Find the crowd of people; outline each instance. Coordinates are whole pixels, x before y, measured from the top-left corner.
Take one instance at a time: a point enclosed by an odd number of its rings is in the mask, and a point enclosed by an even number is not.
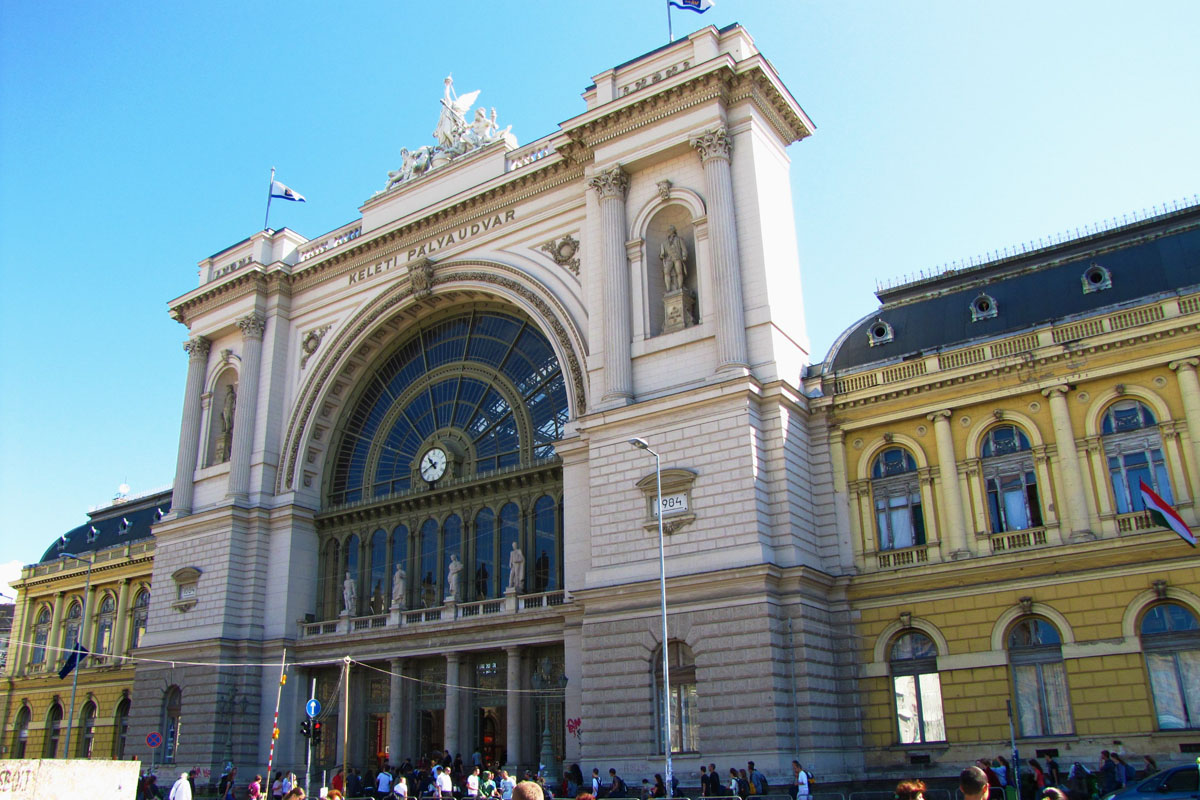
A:
[[[1025,767],[1016,770],[1003,755],[992,759],[981,759],[960,773],[959,788],[964,800],[1003,800],[1006,787],[1014,787],[1022,800],[1095,800],[1158,771],[1158,765],[1151,756],[1144,756],[1142,769],[1137,769],[1117,753],[1103,750],[1096,768],[1092,770],[1077,760],[1065,773],[1053,758],[1045,757],[1044,765],[1030,758]],[[926,784],[917,778],[899,782],[895,790],[895,800],[925,800]]]

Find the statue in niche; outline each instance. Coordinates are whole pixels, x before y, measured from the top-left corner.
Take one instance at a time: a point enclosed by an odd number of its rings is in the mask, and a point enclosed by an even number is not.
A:
[[[525,558],[518,545],[517,542],[513,542],[509,558],[509,577],[507,589],[516,592],[520,592],[523,587],[525,578]]]
[[[230,457],[236,404],[236,388],[231,385],[227,387],[219,417],[219,421],[221,430],[217,440],[216,449],[216,463],[222,463],[228,461]]]
[[[406,583],[407,576],[402,563],[398,563],[394,572],[393,579],[392,595],[391,599],[393,608],[403,608],[405,604],[406,592],[407,588]]]
[[[352,578],[351,573],[347,570],[343,586],[343,590],[344,608],[343,615],[348,616],[352,616],[356,613],[357,605],[357,590],[356,581]]]
[[[684,280],[687,274],[687,262],[688,252],[684,241],[678,236],[675,226],[671,225],[668,229],[667,237],[660,247],[660,254],[666,291],[670,292],[682,289]]]
[[[454,600],[458,600],[458,594],[460,575],[463,569],[463,564],[458,559],[456,554],[452,554],[448,568],[447,585],[447,599]]]

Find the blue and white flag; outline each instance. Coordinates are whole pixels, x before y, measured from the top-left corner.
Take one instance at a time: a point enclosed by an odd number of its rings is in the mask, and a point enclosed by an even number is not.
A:
[[[272,180],[270,197],[275,198],[279,198],[291,201],[302,202],[306,202],[304,197],[290,188],[278,181]]]
[[[702,14],[714,6],[714,0],[668,0],[669,5],[680,9],[689,10]]]
[[[64,663],[58,674],[60,679],[64,679],[91,653],[76,639],[75,647]]]

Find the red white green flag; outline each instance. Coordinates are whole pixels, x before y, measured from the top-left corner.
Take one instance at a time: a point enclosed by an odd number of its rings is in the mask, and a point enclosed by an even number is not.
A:
[[[1195,536],[1174,508],[1149,488],[1143,479],[1139,484],[1140,492],[1146,509],[1155,523],[1162,527],[1169,528],[1175,532],[1192,547],[1196,547],[1197,541]]]

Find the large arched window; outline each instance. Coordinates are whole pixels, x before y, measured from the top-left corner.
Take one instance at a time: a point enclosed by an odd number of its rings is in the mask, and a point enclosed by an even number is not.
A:
[[[668,662],[670,689],[671,743],[673,753],[683,752],[694,753],[699,751],[699,733],[698,700],[694,657],[689,647],[683,642],[673,640],[668,643]],[[659,753],[663,752],[665,744],[662,740],[662,716],[664,712],[663,673],[662,652],[661,647],[655,651],[653,664],[655,677],[656,707],[658,720],[656,726]]]
[[[89,760],[92,756],[95,734],[96,704],[89,700],[83,707],[80,715],[75,757]]]
[[[1121,400],[1109,406],[1102,417],[1101,430],[1114,498],[1118,513],[1141,512],[1144,508],[1138,484],[1143,481],[1168,503],[1173,503],[1169,479],[1162,451],[1161,438],[1153,412],[1144,404],[1135,400]]]
[[[533,519],[534,527],[533,547],[535,555],[533,567],[533,592],[547,592],[561,588],[558,566],[560,559],[558,544],[561,540],[559,533],[560,521],[560,510],[554,499],[548,496],[541,496],[533,505]]]
[[[1046,620],[1038,617],[1026,617],[1016,622],[1008,632],[1008,656],[1012,670],[1013,684],[1019,728],[1018,735],[1030,737],[1071,734],[1073,727],[1065,669],[1062,657],[1061,638],[1056,628]]]
[[[131,639],[130,649],[139,647],[145,634],[147,626],[150,600],[150,591],[142,588],[136,595],[133,611]]]
[[[68,652],[75,647],[81,630],[82,622],[82,604],[76,599],[70,605],[68,611],[61,641],[58,645],[62,648],[59,654],[59,658],[66,658]]]
[[[435,520],[429,519],[423,523],[420,530],[419,549],[420,577],[420,602],[425,607],[435,607],[441,604],[438,591],[440,570],[439,549],[439,526]]]
[[[933,641],[922,633],[910,630],[899,635],[891,645],[889,660],[890,671],[892,675],[895,704],[900,744],[908,744],[945,741],[946,735],[939,676],[936,661],[938,653]]]
[[[476,515],[474,523],[474,566],[472,572],[473,599],[481,600],[497,596],[497,565],[502,554],[497,552],[499,539],[496,535],[495,512],[490,508],[484,508]]]
[[[336,617],[341,610],[342,587],[344,575],[341,570],[340,543],[337,538],[330,538],[324,543],[323,561],[319,576],[318,596],[320,600],[320,606],[319,610],[325,620]]]
[[[1000,425],[990,429],[983,438],[980,454],[986,490],[991,531],[997,533],[1041,527],[1042,519],[1033,460],[1029,440],[1021,430],[1012,425]]]
[[[1143,617],[1140,626],[1141,643],[1146,659],[1159,730],[1200,728],[1200,622],[1191,610],[1178,603],[1162,603],[1149,609]]]
[[[26,751],[28,740],[29,728],[32,714],[28,706],[23,705],[17,715],[14,726],[13,757],[17,759],[22,759],[26,757]]]
[[[126,752],[131,702],[128,697],[124,697],[117,705],[114,722],[113,757],[118,760],[124,760]]]
[[[49,608],[43,607],[38,613],[35,624],[33,647],[30,660],[31,664],[43,664],[46,659],[46,651],[51,623],[51,613]]]
[[[369,570],[367,578],[368,588],[368,614],[381,614],[387,611],[388,604],[385,599],[387,595],[388,573],[388,559],[387,534],[383,529],[374,531],[369,541]]]
[[[165,763],[175,763],[180,741],[182,718],[182,692],[178,686],[171,686],[165,695],[163,711],[165,720],[164,759]]]
[[[99,659],[111,654],[113,644],[112,639],[116,614],[116,602],[112,594],[106,593],[101,601],[98,614],[96,630],[92,653]]]
[[[47,715],[42,758],[57,758],[59,753],[59,746],[63,716],[63,710],[61,704],[56,701],[51,706]]]
[[[882,451],[873,462],[871,486],[875,509],[880,551],[904,548],[925,544],[925,526],[916,463],[913,457],[908,451],[898,447],[891,447]]]

